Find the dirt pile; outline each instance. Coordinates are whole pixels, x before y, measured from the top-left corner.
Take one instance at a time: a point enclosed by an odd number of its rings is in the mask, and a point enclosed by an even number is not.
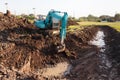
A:
[[[25,72],[27,77],[27,72],[28,73],[29,73],[28,75],[32,75],[33,72],[32,71],[43,68],[48,67],[54,66],[55,64],[59,62],[68,61],[67,56],[64,54],[56,54],[56,44],[60,42],[59,37],[59,36],[54,35],[49,35],[49,32],[47,31],[40,30],[34,26],[34,25],[30,23],[25,19],[21,18],[17,18],[14,16],[9,16],[2,14],[4,15],[0,17],[0,53],[0,63],[2,67],[0,67],[0,69],[2,77],[1,79],[7,79],[11,79],[12,78],[10,75],[12,71],[13,73],[14,79],[21,79],[17,75],[16,70],[24,79],[24,77],[23,73]],[[8,76],[10,77],[6,78],[6,76]],[[10,70],[10,74],[9,75],[9,70]],[[5,68],[9,67],[8,68],[8,69]]]
[[[7,9],[6,14],[3,14],[10,17],[11,16],[11,12],[8,10]]]
[[[25,19],[21,19],[14,17],[16,16],[12,16],[2,15],[4,16],[0,16],[0,79],[7,80],[5,79],[24,80],[46,80],[57,79],[61,79],[61,78],[53,76],[52,77],[46,76],[42,76],[44,75],[48,75],[48,73],[45,73],[44,67],[45,68],[49,71],[45,72],[50,72],[53,67],[56,71],[56,67],[58,66],[58,64],[61,66],[59,63],[64,63],[65,66],[63,67],[66,68],[70,65],[70,71],[67,72],[65,76],[62,77],[62,79],[77,80],[118,80],[120,79],[119,72],[119,66],[120,61],[119,57],[120,49],[120,40],[119,42],[120,37],[120,33],[108,26],[91,26],[86,28],[82,30],[78,30],[72,33],[67,33],[67,37],[65,41],[67,51],[60,53],[56,53],[56,44],[60,42],[59,36],[57,35],[51,35],[50,36],[49,31],[46,31],[40,30],[30,23]],[[98,33],[98,31],[102,31],[105,35],[104,40],[106,45],[103,47],[99,48],[94,45],[89,44],[92,39],[93,41]],[[102,51],[100,50],[103,49]],[[61,70],[63,73],[62,69]]]
[[[67,26],[74,25],[79,25],[77,22],[77,21],[70,19],[68,19],[68,23]]]
[[[55,53],[55,43],[59,42],[59,37],[55,36],[54,38],[53,35],[49,35],[49,33],[47,32],[45,32],[36,28],[34,25],[27,22],[23,19],[19,19],[13,16],[4,16],[0,19],[2,19],[0,27],[1,29],[0,33],[1,49],[1,54],[3,58],[0,60],[2,61],[6,60],[7,57],[7,60],[5,65],[8,66],[14,66],[16,68],[20,68],[29,61],[29,56],[30,58],[32,54],[32,56],[31,60],[34,60],[29,62],[33,63],[30,66],[33,68],[40,68],[45,66],[44,62],[45,63],[52,64],[56,63],[52,61],[54,61],[54,58],[56,58],[57,63],[59,60],[58,56],[56,54],[52,56],[50,55]],[[39,62],[40,64],[40,65],[38,64]],[[42,58],[43,57],[45,58]],[[51,60],[48,60],[49,59]]]

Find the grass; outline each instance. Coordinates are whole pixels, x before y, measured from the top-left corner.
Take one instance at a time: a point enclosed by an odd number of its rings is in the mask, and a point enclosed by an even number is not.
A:
[[[67,31],[68,32],[72,32],[76,30],[81,29],[80,25],[71,25],[73,26],[68,26]]]
[[[110,26],[114,28],[118,31],[120,31],[120,22],[79,22],[78,21],[79,25],[83,26],[96,25],[106,25]]]
[[[118,31],[120,32],[120,22],[79,22],[78,21],[79,25],[75,25],[69,26],[67,31],[70,32],[75,31],[77,29],[83,29],[84,27],[84,26],[97,25],[107,25],[114,28]]]

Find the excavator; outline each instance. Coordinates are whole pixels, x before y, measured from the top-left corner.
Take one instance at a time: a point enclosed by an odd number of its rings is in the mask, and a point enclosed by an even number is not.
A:
[[[35,26],[41,29],[46,30],[53,30],[53,34],[58,34],[59,32],[60,38],[60,45],[59,45],[55,48],[57,48],[57,52],[59,52],[57,53],[65,51],[65,45],[64,41],[66,37],[66,28],[67,24],[68,16],[67,12],[55,11],[56,10],[51,10],[47,13],[49,14],[47,15],[45,20],[35,20],[34,25],[35,23]]]

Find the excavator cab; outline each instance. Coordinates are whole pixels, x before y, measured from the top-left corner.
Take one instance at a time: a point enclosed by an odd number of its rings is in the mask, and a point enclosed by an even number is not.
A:
[[[60,32],[61,21],[55,18],[52,18],[52,24],[53,34],[59,34]]]

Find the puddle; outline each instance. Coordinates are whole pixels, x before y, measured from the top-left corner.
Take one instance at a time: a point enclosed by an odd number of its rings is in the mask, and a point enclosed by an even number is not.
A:
[[[47,77],[55,77],[53,76],[57,77],[61,77],[66,75],[70,73],[71,67],[71,65],[66,62],[61,62],[63,63],[58,63],[56,66],[48,68],[44,68],[40,70],[42,76]]]
[[[98,31],[95,37],[93,37],[95,38],[90,41],[89,42],[90,45],[94,45],[98,47],[99,49],[100,47],[100,52],[104,52],[105,50],[105,43],[104,38],[105,36],[103,31]]]

